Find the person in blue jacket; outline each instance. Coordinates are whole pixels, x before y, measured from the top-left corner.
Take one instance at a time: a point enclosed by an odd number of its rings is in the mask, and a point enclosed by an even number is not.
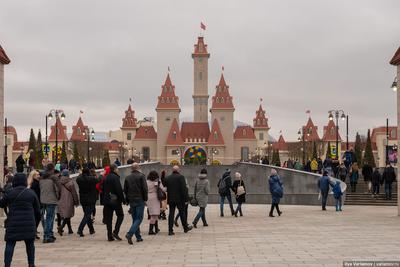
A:
[[[336,208],[336,211],[342,211],[342,197],[343,193],[341,189],[340,181],[336,181],[336,183],[334,185],[332,190],[334,195]]]
[[[322,210],[326,210],[326,205],[330,186],[333,187],[333,185],[330,181],[330,179],[327,171],[324,171],[323,174],[318,181],[318,188],[320,189],[322,204]]]
[[[271,169],[271,174],[269,178],[269,186],[272,199],[271,209],[270,210],[269,217],[275,217],[273,213],[275,207],[280,217],[282,213],[279,208],[279,204],[280,200],[283,196],[283,184],[275,169]]]

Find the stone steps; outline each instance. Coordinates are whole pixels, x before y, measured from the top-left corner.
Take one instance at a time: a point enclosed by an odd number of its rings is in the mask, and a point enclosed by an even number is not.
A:
[[[380,194],[375,198],[372,197],[371,193],[368,192],[368,188],[364,181],[360,181],[362,182],[358,183],[356,188],[357,192],[353,193],[352,194],[350,184],[348,184],[345,205],[360,205],[383,206],[397,206],[397,183],[393,183],[392,188],[392,200],[385,200],[384,185],[380,187]]]

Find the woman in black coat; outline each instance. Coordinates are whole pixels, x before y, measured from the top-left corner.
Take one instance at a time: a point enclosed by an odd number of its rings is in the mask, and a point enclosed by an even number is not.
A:
[[[36,223],[40,218],[40,205],[35,193],[31,189],[27,188],[27,179],[25,174],[21,173],[17,173],[14,177],[12,181],[13,189],[6,193],[2,199],[0,199],[0,207],[4,207],[8,206],[9,210],[6,223],[5,224],[6,229],[5,238],[6,244],[4,258],[5,267],[10,267],[16,241],[25,241],[29,267],[34,267],[35,251],[34,241],[36,236]]]
[[[246,195],[245,186],[240,173],[236,171],[235,176],[235,181],[233,182],[232,189],[235,195],[236,199],[236,201],[238,205],[234,214],[236,218],[239,211],[241,217],[242,215],[243,217],[242,208],[242,204],[246,202]],[[238,188],[239,186],[243,186],[244,190],[244,193],[242,192],[238,192]]]

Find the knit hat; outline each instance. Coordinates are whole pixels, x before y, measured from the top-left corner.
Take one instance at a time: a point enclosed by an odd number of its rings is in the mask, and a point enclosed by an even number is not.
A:
[[[64,169],[61,173],[62,176],[69,177],[69,173],[68,169]]]
[[[271,169],[271,175],[277,175],[277,173],[276,169]]]
[[[207,170],[203,168],[200,172],[200,174],[207,174]]]
[[[21,186],[25,186],[26,188],[27,184],[27,179],[26,174],[22,173],[16,173],[13,178],[12,181],[12,186],[14,187]]]

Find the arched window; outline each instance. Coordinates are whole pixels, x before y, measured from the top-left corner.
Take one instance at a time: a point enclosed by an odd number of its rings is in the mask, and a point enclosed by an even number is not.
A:
[[[218,139],[218,135],[217,131],[214,131],[214,139],[217,140]]]
[[[177,134],[175,130],[173,133],[173,139],[176,140],[177,138]]]

